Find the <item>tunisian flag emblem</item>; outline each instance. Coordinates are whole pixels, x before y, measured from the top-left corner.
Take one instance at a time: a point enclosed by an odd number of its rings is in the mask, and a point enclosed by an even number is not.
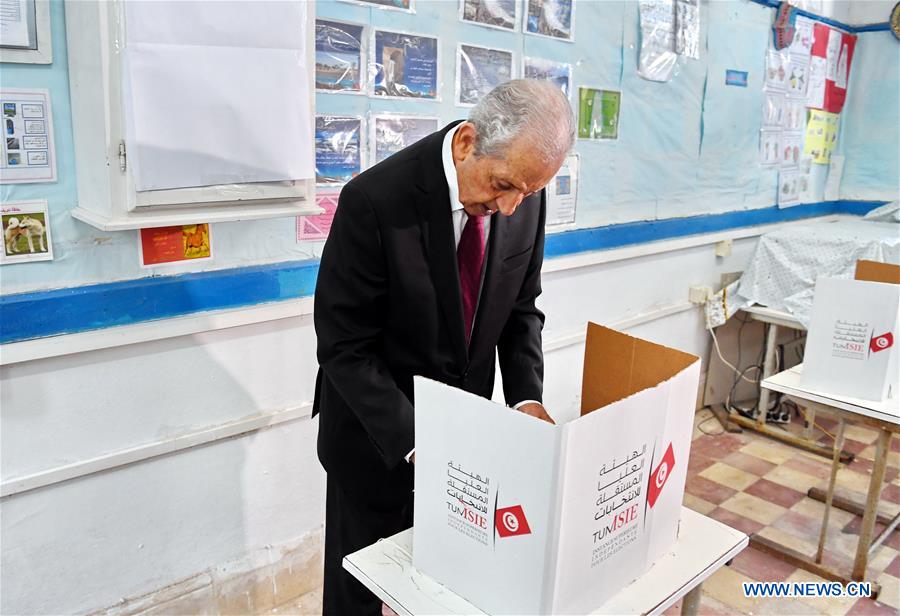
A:
[[[521,505],[513,506],[496,510],[495,523],[498,535],[502,537],[530,534],[531,530],[528,523]]]
[[[668,479],[675,464],[674,451],[671,443],[670,443],[661,461],[651,475],[648,491],[648,501],[651,508],[655,505],[661,491]]]
[[[886,332],[888,333],[873,337],[870,343],[870,348],[872,352],[878,352],[890,348],[893,344],[893,336],[891,332]]]

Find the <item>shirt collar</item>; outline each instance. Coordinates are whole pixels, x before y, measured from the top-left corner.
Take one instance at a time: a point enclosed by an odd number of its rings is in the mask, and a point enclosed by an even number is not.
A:
[[[452,141],[454,136],[462,123],[461,123],[446,133],[443,141],[442,152],[442,159],[443,167],[449,191],[451,212],[463,209],[463,205],[459,200],[459,190],[457,172],[453,161],[452,150]]]

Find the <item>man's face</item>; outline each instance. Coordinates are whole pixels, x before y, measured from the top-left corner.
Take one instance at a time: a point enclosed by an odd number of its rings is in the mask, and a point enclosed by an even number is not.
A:
[[[453,158],[457,173],[460,201],[468,214],[479,216],[490,215],[497,211],[506,216],[511,216],[524,198],[540,190],[547,185],[563,163],[564,155],[557,161],[546,164],[533,154],[534,148],[526,138],[521,138],[512,143],[504,159],[485,156],[476,156],[474,152],[476,136],[474,125],[468,122],[461,124],[454,137],[452,145]]]

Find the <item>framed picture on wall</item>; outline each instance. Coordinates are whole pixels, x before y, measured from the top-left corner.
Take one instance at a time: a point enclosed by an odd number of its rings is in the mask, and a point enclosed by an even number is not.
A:
[[[365,63],[364,48],[364,26],[327,20],[316,20],[315,31],[315,86],[317,91],[329,92],[362,93]]]
[[[518,19],[518,10],[519,4],[518,0],[460,0],[459,13],[461,21],[512,31],[516,30]]]
[[[317,115],[315,121],[315,163],[317,184],[332,184],[348,182],[361,173],[363,167],[362,152],[363,119],[361,117],[347,116]]]
[[[570,41],[574,41],[574,0],[526,0],[526,7],[523,31],[529,34]]]
[[[473,106],[494,87],[513,78],[513,52],[500,49],[480,47],[461,43],[458,47],[457,54],[456,87],[456,104],[460,106]]]
[[[618,136],[618,127],[621,102],[621,92],[587,87],[579,87],[578,114],[578,132],[577,137],[581,139],[604,140],[616,140]]]
[[[373,114],[370,118],[369,123],[371,135],[370,140],[372,152],[371,157],[372,165],[376,164],[438,130],[439,126],[439,118],[430,116],[393,114],[383,113],[385,114]]]
[[[571,96],[572,76],[572,72],[573,68],[571,64],[553,61],[540,58],[524,57],[523,62],[522,77],[529,79],[536,79],[550,81],[557,85],[567,98]]]
[[[4,240],[3,249],[0,253],[0,264],[6,264],[52,260],[53,254],[50,232],[48,205],[46,200],[31,200],[27,201],[4,202],[0,207],[0,221],[2,225]]]
[[[409,33],[375,30],[371,47],[370,74],[374,75],[372,86],[372,95],[378,97],[427,99],[438,100],[439,47],[437,38]]]
[[[415,12],[414,0],[342,0],[345,2],[384,9],[391,10],[395,10],[413,13]]]

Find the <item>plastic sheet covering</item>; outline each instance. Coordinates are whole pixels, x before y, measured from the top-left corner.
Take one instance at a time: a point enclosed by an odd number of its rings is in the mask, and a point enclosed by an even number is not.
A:
[[[856,261],[862,259],[883,262],[900,263],[900,228],[896,223],[861,220],[845,220],[788,227],[761,236],[758,244],[741,279],[717,294],[707,302],[707,318],[711,327],[720,325],[737,310],[749,305],[758,304],[790,313],[806,328],[809,323],[815,284],[817,277],[853,278]]]
[[[317,184],[344,183],[349,181],[360,173],[363,167],[361,156],[363,149],[361,143],[363,130],[361,117],[344,116],[316,115],[315,140],[316,180]]]
[[[864,218],[867,220],[890,222],[900,222],[900,201],[893,201],[869,212]]]
[[[362,92],[362,77],[364,62],[362,52],[363,26],[326,20],[316,20],[315,31],[316,70],[315,77],[316,90],[329,92]]]
[[[675,17],[673,0],[641,0],[639,5],[640,17],[641,45],[639,59],[638,74],[647,80],[663,82],[670,80],[674,73],[678,57],[675,51]]]

